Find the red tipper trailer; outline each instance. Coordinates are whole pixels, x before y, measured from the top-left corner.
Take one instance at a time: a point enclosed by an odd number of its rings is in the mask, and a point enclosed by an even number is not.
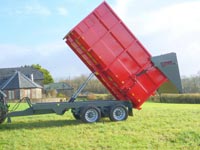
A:
[[[160,70],[158,66],[154,65],[151,55],[140,42],[131,32],[122,21],[114,12],[105,1],[92,12],[68,33],[64,38],[69,46],[96,76],[113,95],[116,99],[121,101],[126,100],[131,101],[134,108],[140,109],[141,105],[164,83],[168,81],[168,77]],[[170,65],[170,61],[166,61],[166,63]]]
[[[25,98],[21,100],[12,109],[16,108],[22,100],[26,100],[29,106],[27,109],[19,111],[14,111],[8,112],[8,107],[5,93],[0,90],[0,125],[7,118],[7,122],[11,122],[11,117],[36,115],[41,114],[48,114],[55,113],[62,116],[63,114],[70,109],[75,119],[80,120],[84,122],[91,123],[99,121],[101,117],[109,117],[111,121],[119,121],[126,120],[128,116],[133,116],[132,108],[140,109],[142,104],[157,90],[159,92],[181,92],[182,89],[176,54],[172,53],[152,57],[137,39],[111,9],[106,2],[103,2],[90,14],[65,36],[66,42],[84,63],[88,66],[92,73],[84,83],[83,83],[67,102],[58,102],[38,103],[32,104],[29,98]],[[111,93],[115,96],[116,100],[111,100],[75,101],[78,95],[85,86],[93,74],[104,84]]]

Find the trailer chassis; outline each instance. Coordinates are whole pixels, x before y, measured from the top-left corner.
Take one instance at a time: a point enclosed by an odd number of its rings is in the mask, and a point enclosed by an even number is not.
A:
[[[83,121],[83,122],[90,123],[99,121],[101,117],[109,117],[111,121],[119,121],[126,120],[128,116],[133,116],[132,108],[132,104],[128,101],[107,100],[96,100],[86,101],[66,102],[57,102],[37,103],[33,104],[31,103],[29,98],[26,98],[27,103],[29,104],[29,108],[26,109],[21,111],[16,111],[8,113],[6,117],[7,117],[7,122],[11,124],[11,117],[24,116],[37,115],[46,114],[50,114],[54,113],[58,115],[63,115],[66,111],[71,110],[72,113],[75,119],[79,120],[79,119]]]
[[[94,75],[94,73],[91,73],[88,77],[85,82],[83,82],[77,90],[67,102],[54,102],[38,103],[32,104],[30,98],[26,97],[22,99],[15,105],[11,111],[7,113],[7,112],[2,115],[0,113],[0,119],[4,120],[1,123],[7,118],[7,122],[11,124],[11,117],[24,116],[37,115],[46,114],[50,114],[54,113],[58,115],[63,115],[66,111],[71,110],[72,113],[75,119],[79,120],[79,119],[87,123],[91,123],[99,121],[101,117],[109,117],[111,121],[119,121],[126,120],[128,116],[133,116],[132,107],[132,103],[128,101],[110,100],[101,100],[79,101],[75,101],[78,96],[87,84],[92,78]],[[19,105],[24,99],[27,103],[29,107],[27,109],[20,111],[16,111]],[[4,110],[1,108],[7,108],[7,105],[2,105],[0,109],[0,110]],[[5,102],[5,97],[1,99]]]

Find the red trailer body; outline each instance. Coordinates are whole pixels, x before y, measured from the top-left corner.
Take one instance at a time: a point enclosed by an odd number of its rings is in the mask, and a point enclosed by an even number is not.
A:
[[[140,109],[140,107],[162,84],[168,80],[166,76],[157,68],[154,65],[151,60],[151,55],[138,40],[130,31],[126,26],[108,5],[106,2],[103,2],[90,14],[76,26],[65,36],[66,42],[71,48],[78,56],[89,68],[93,72],[95,72],[96,77],[102,82],[113,95],[118,100],[130,100],[132,103],[134,108]]]

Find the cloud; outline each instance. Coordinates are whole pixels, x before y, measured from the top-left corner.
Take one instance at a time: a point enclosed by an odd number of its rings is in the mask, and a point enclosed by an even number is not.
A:
[[[148,11],[148,10],[141,12],[137,12],[137,9],[133,9],[137,6],[135,6],[135,1],[131,0],[129,0],[125,3],[120,0],[117,0],[116,5],[115,4],[114,8],[116,11],[122,18],[131,28],[134,28],[138,29],[140,34],[145,35],[152,34],[158,32],[165,31],[169,31],[175,33],[179,35],[183,33],[194,31],[200,31],[200,27],[199,29],[200,23],[200,2],[198,1],[193,1],[178,3],[173,4],[163,7],[159,7],[159,9]],[[141,3],[143,3],[142,0]]]
[[[2,8],[1,13],[1,15],[8,15],[12,16],[19,15],[34,15],[47,16],[51,15],[51,12],[49,8],[40,4],[41,3],[35,2],[37,1],[31,2],[30,1],[25,4],[19,5],[11,5],[10,7]]]
[[[84,72],[89,72],[87,68],[73,52],[68,47],[65,43],[64,41],[54,41],[54,42],[37,45],[33,47],[28,47],[23,45],[7,44],[0,44],[1,55],[0,56],[0,68],[3,68],[18,67],[26,65],[39,64],[43,67],[50,71],[52,75],[56,78],[70,76],[75,76],[79,75]]]
[[[180,36],[184,34],[189,32],[200,31],[200,27],[199,29],[200,23],[200,13],[200,2],[186,2],[178,4],[177,4],[167,7],[162,8],[156,11],[144,14],[144,19],[140,21],[143,22],[142,27],[143,34],[152,34],[156,32],[167,31],[168,31],[174,34],[174,36]]]
[[[134,0],[126,0],[126,2],[125,2],[121,0],[116,0],[116,6],[115,4],[114,8],[119,15],[124,17],[127,16],[128,10],[129,12],[128,8],[129,4],[133,3],[132,4],[134,3]]]
[[[36,51],[39,55],[43,57],[43,56],[47,57],[45,56],[50,56],[56,54],[56,53],[60,53],[61,51],[65,51],[66,47],[66,44],[62,41],[57,41],[50,43],[46,43],[38,45],[34,47],[35,53]]]
[[[179,62],[180,71],[182,75],[189,75],[196,74],[200,69],[200,61],[199,57],[200,43],[200,1],[189,1],[177,3],[173,3],[166,5],[161,6],[154,9],[150,9],[142,10],[136,9],[135,2],[130,0],[124,5],[120,0],[117,0],[116,4],[114,8],[120,17],[140,40],[152,55],[157,55],[173,51],[177,53],[178,58]],[[140,5],[144,4],[142,0]]]
[[[32,53],[32,49],[24,46],[22,46],[11,44],[0,44],[1,55],[0,56],[0,68],[14,67],[18,66],[22,66],[26,64],[29,62],[25,63],[26,61],[24,61],[29,59],[31,58],[30,56]]]
[[[30,6],[30,4],[25,6],[22,10],[23,13],[29,15],[29,14],[33,14],[47,16],[51,15],[51,11],[46,7],[41,5],[42,4],[36,3],[32,4]]]
[[[63,16],[67,16],[68,14],[67,8],[66,10],[64,7],[58,7],[57,10],[59,15]]]
[[[27,47],[22,45],[4,44],[0,44],[1,55],[0,56],[0,63],[3,65],[9,65],[13,66],[13,64],[20,64],[20,66],[23,65],[30,63],[32,63],[36,60],[40,61],[46,58],[54,56],[57,54],[62,53],[64,50],[65,52],[66,45],[65,43],[57,42],[53,42],[51,43],[47,43],[39,45],[37,45],[34,47]],[[18,61],[19,60],[21,61]]]
[[[0,58],[1,62],[3,60],[5,60],[9,58],[9,56],[22,55],[30,52],[32,50],[30,49],[29,48],[16,45],[4,44],[0,44],[0,48],[1,52]]]
[[[0,50],[2,50],[0,57],[0,61],[6,60],[9,56],[14,57],[25,57],[23,56],[32,54],[38,57],[46,57],[52,55],[53,55],[62,51],[65,51],[66,47],[66,46],[65,42],[61,41],[53,41],[55,42],[45,43],[37,45],[31,47],[22,45],[6,44],[0,44]]]

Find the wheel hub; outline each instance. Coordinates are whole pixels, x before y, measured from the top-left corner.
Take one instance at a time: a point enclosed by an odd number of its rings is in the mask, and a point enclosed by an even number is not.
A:
[[[114,111],[114,118],[117,120],[123,120],[124,116],[125,118],[125,113],[124,109],[120,108],[116,108]]]
[[[96,110],[92,109],[91,109],[87,111],[85,115],[86,115],[86,118],[88,122],[95,122],[97,120],[98,116],[98,114]]]

